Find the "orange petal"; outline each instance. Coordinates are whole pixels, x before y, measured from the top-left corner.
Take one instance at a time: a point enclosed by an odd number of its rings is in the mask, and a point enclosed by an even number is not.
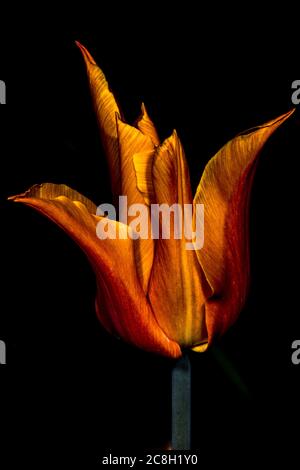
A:
[[[145,135],[149,136],[151,139],[154,145],[157,146],[160,144],[160,141],[155,127],[146,110],[144,103],[142,103],[141,111],[141,115],[136,124],[137,128]]]
[[[108,162],[110,173],[113,195],[120,195],[121,176],[120,172],[119,153],[117,132],[116,123],[116,113],[120,113],[119,109],[113,94],[110,90],[104,74],[85,47],[76,41],[76,45],[80,48],[85,61],[92,97],[97,119],[101,134],[102,141]]]
[[[136,153],[133,157],[133,163],[135,172],[136,180],[136,186],[143,198],[147,206],[151,206],[151,203],[155,203],[155,195],[153,183],[152,168],[153,170],[153,162],[155,154],[155,150]]]
[[[264,144],[272,134],[294,111],[291,111],[261,126],[243,133],[226,144],[208,163],[203,174],[194,199],[194,203],[204,203],[205,215],[205,232],[204,247],[197,252],[197,256],[214,295],[206,304],[207,327],[210,341],[214,335],[218,333],[222,334],[236,319],[244,304],[247,292],[249,278],[248,213],[249,199],[257,158]]]
[[[115,195],[126,195],[128,199],[128,205],[137,204],[144,204],[144,200],[137,188],[133,162],[134,153],[154,150],[154,143],[158,138],[154,126],[143,106],[142,111],[142,116],[138,122],[140,130],[125,123],[119,117],[119,109],[113,95],[109,90],[107,82],[103,73],[89,53],[80,43],[77,43],[83,54],[86,64],[92,95],[105,149],[110,167],[113,191]],[[136,259],[138,274],[141,283],[145,292],[147,292],[149,279],[153,261],[154,244],[150,237],[147,239],[140,239],[135,245]],[[132,216],[127,222],[132,222]],[[148,224],[150,230],[150,218]]]
[[[143,202],[143,198],[138,189],[136,179],[133,159],[135,154],[139,153],[150,152],[154,150],[154,147],[150,137],[145,135],[136,128],[131,126],[123,121],[118,115],[117,118],[117,129],[119,142],[120,158],[120,164],[122,179],[121,194],[127,195],[129,205],[138,202]]]
[[[144,198],[137,186],[136,173],[134,165],[135,154],[148,154],[153,152],[153,144],[149,136],[145,135],[137,129],[127,124],[117,116],[117,123],[119,143],[120,161],[122,180],[122,194],[127,196],[127,201],[128,205],[139,204],[143,205],[147,211],[148,235],[148,239],[139,239],[139,249],[136,250],[136,259],[138,274],[145,293],[147,292],[149,279],[153,262],[154,250],[154,243],[151,237],[151,226],[148,208],[146,207]],[[132,222],[134,217],[128,217],[128,225]]]
[[[157,324],[146,297],[137,278],[134,255],[134,242],[130,238],[124,239],[112,239],[100,240],[96,234],[96,227],[98,222],[103,219],[95,215],[96,209],[95,205],[83,196],[64,185],[45,184],[35,186],[23,194],[10,198],[15,201],[24,203],[34,208],[56,223],[72,237],[86,254],[95,272],[98,286],[97,303],[97,312],[104,327],[120,336],[126,341],[148,351],[154,352],[171,357],[179,357],[181,353],[180,348],[176,342],[169,340]],[[118,232],[129,231],[127,226],[104,218]]]
[[[182,346],[191,346],[206,342],[207,338],[205,322],[205,312],[204,308],[205,294],[202,287],[205,283],[198,260],[194,251],[185,249],[187,241],[183,235],[179,240],[174,238],[174,218],[171,219],[170,239],[159,238],[156,242],[154,262],[149,287],[149,299],[158,322],[167,335]],[[188,168],[180,141],[175,131],[172,136],[163,143],[157,150],[153,166],[153,182],[156,198],[158,204],[179,204],[182,209],[184,204],[192,204],[192,198]],[[164,227],[164,221],[160,222]],[[182,217],[182,213],[178,215]]]

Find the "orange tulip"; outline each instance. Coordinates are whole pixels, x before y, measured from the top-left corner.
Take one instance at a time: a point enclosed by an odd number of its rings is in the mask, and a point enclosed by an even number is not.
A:
[[[223,334],[237,318],[245,302],[249,280],[248,207],[250,191],[258,155],[268,138],[294,111],[289,112],[263,125],[239,135],[224,146],[207,164],[193,199],[188,170],[183,148],[176,132],[161,144],[154,126],[143,104],[141,116],[135,126],[128,125],[120,116],[119,108],[102,72],[86,49],[78,43],[85,61],[94,105],[103,143],[109,166],[113,195],[127,195],[128,204],[140,203],[148,206],[153,202],[160,204],[204,204],[205,216],[205,236],[203,249],[186,250],[184,237],[177,239],[173,236],[169,239],[112,239],[100,240],[96,234],[96,226],[102,217],[96,215],[96,206],[87,198],[66,186],[47,183],[34,186],[24,193],[10,198],[34,208],[55,222],[73,238],[87,255],[97,279],[96,311],[100,321],[106,330],[143,349],[171,357],[180,357],[182,348],[191,348],[196,351],[204,351],[216,335]],[[109,221],[119,233],[127,227],[115,221]]]

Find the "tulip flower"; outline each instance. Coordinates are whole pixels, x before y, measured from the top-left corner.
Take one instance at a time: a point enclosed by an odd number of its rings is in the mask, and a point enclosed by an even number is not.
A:
[[[204,204],[204,245],[199,249],[187,250],[185,237],[177,239],[173,234],[169,239],[159,238],[155,240],[150,237],[134,239],[129,237],[100,240],[96,233],[97,224],[106,217],[96,214],[96,204],[74,190],[64,185],[48,183],[34,186],[27,191],[11,198],[34,208],[60,226],[84,251],[95,273],[97,282],[96,312],[103,327],[109,332],[140,348],[173,358],[179,358],[186,347],[199,352],[206,350],[216,336],[223,334],[236,320],[245,303],[249,282],[249,241],[248,220],[249,198],[258,157],[265,143],[277,128],[291,115],[292,111],[253,129],[242,133],[226,144],[207,164],[194,197],[191,190],[188,167],[182,145],[176,131],[161,144],[154,125],[143,104],[141,116],[134,126],[129,125],[123,117],[103,73],[87,50],[78,43],[85,61],[93,103],[110,172],[112,190],[115,197],[126,194],[129,204],[143,204],[148,208],[150,221],[150,207],[152,203],[173,205]],[[119,234],[127,230],[127,226],[117,221],[108,221]]]

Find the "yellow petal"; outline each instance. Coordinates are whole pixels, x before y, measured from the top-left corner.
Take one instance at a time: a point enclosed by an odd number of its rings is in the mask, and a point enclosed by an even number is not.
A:
[[[201,353],[206,351],[208,346],[208,344],[206,341],[205,343],[198,346],[192,348],[193,351],[196,352]]]
[[[154,151],[154,147],[150,137],[145,135],[136,128],[131,126],[123,121],[118,115],[117,118],[117,127],[119,143],[121,173],[122,177],[121,194],[126,195],[128,199],[128,204],[132,204],[138,202],[143,202],[143,198],[137,187],[136,178],[133,159],[135,154],[139,153],[150,152]]]
[[[174,129],[172,136],[165,140],[161,146],[157,150],[153,166],[153,178],[155,189],[156,198],[159,203],[166,203],[170,205],[174,203],[184,204],[188,204],[192,203],[192,196],[188,166],[186,160],[183,148],[176,132]]]
[[[143,197],[137,188],[133,160],[134,154],[153,150],[154,144],[158,138],[154,126],[143,106],[142,111],[142,116],[138,122],[140,130],[127,124],[120,119],[119,109],[113,95],[110,91],[107,82],[103,73],[89,53],[81,44],[77,43],[83,54],[86,64],[93,100],[102,137],[103,144],[106,152],[110,169],[112,184],[112,188],[115,195],[125,195],[128,199],[128,205],[145,203]],[[150,236],[147,240],[140,239],[136,244],[136,258],[138,274],[141,283],[145,292],[147,292],[149,279],[152,267],[154,246]],[[131,216],[127,222],[131,223],[133,219]],[[148,224],[150,231],[150,218]]]
[[[171,218],[171,239],[159,238],[156,242],[155,255],[149,287],[149,298],[158,322],[167,335],[182,346],[195,346],[206,341],[205,309],[204,304],[206,296],[204,290],[205,282],[195,252],[186,248],[187,241],[184,236],[180,239],[174,239],[174,219]],[[153,182],[156,198],[158,204],[166,203],[170,206],[177,203],[182,209],[184,204],[192,204],[192,198],[188,168],[185,158],[183,149],[175,131],[172,136],[163,143],[157,150],[153,166]]]
[[[120,336],[126,341],[143,349],[172,357],[177,357],[181,355],[180,349],[177,343],[169,340],[158,325],[138,279],[135,264],[134,241],[129,238],[125,239],[112,239],[100,240],[96,234],[96,226],[99,221],[104,219],[95,215],[96,209],[95,205],[83,196],[64,185],[45,184],[35,186],[23,194],[10,198],[17,202],[21,202],[36,209],[61,227],[81,248],[87,256],[95,272],[98,290],[97,299],[97,312],[104,327]],[[111,220],[107,222],[116,227],[117,233],[127,231],[129,227]]]
[[[135,172],[136,180],[136,184],[137,188],[142,195],[146,204],[150,207],[151,203],[155,203],[155,193],[153,183],[152,171],[153,167],[153,161],[155,153],[155,149],[150,151],[148,151],[137,153],[133,156],[133,161]]]
[[[160,141],[156,130],[154,125],[147,112],[144,103],[142,103],[141,111],[141,116],[137,122],[137,124],[136,124],[138,128],[143,134],[148,135],[151,139],[154,145],[157,146],[160,144]]]
[[[137,129],[125,123],[119,118],[117,118],[117,123],[119,143],[120,159],[122,182],[122,194],[127,196],[127,201],[128,205],[139,204],[145,205],[145,201],[143,196],[137,187],[136,172],[134,166],[134,159],[136,154],[151,154],[153,151],[153,144],[149,136],[143,134]],[[136,252],[136,258],[138,274],[145,293],[147,292],[149,279],[153,262],[154,248],[154,244],[151,238],[151,226],[150,215],[147,207],[148,219],[148,239],[139,239],[139,248]],[[128,218],[128,225],[134,220],[134,215]]]
[[[116,123],[116,113],[120,113],[119,109],[113,94],[110,90],[104,74],[85,47],[78,42],[76,42],[82,53],[86,66],[93,102],[104,148],[108,162],[110,173],[113,194],[118,196],[121,192],[120,189],[121,181],[119,155],[118,141]]]
[[[207,327],[210,341],[215,334],[224,332],[236,319],[244,304],[247,292],[249,280],[248,213],[249,199],[257,158],[264,144],[273,133],[293,112],[292,111],[261,126],[243,133],[226,144],[208,163],[203,174],[194,199],[195,204],[200,203],[204,204],[205,212],[205,232],[204,247],[197,252],[197,256],[214,295],[206,304]]]

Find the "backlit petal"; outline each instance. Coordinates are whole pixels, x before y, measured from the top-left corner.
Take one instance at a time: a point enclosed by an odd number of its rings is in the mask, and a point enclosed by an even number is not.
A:
[[[135,154],[133,157],[133,162],[135,171],[136,179],[136,184],[137,188],[143,197],[146,204],[150,207],[151,203],[155,203],[155,193],[153,183],[153,178],[152,174],[153,166],[153,162],[155,154],[155,149],[150,151],[140,152]]]
[[[120,113],[120,111],[113,94],[110,90],[104,74],[85,47],[78,42],[76,42],[82,53],[86,66],[92,98],[101,135],[102,142],[108,162],[110,173],[113,195],[120,195],[121,176],[120,172],[119,153],[118,141],[116,123],[116,113]]]
[[[121,172],[122,178],[122,194],[127,196],[127,202],[128,206],[135,204],[140,204],[144,205],[147,212],[148,235],[148,239],[140,239],[138,242],[138,248],[136,251],[136,259],[138,275],[145,293],[147,292],[149,279],[153,262],[154,248],[154,243],[151,237],[151,223],[148,208],[145,204],[144,198],[137,186],[136,174],[134,166],[134,159],[136,154],[147,153],[153,152],[153,144],[149,136],[145,135],[137,129],[125,123],[121,119],[117,118],[117,123],[119,143]],[[129,225],[135,217],[130,215],[128,218]]]
[[[149,287],[149,298],[158,322],[168,336],[183,346],[193,346],[207,341],[205,321],[205,311],[204,307],[205,295],[204,291],[205,281],[194,250],[186,250],[186,241],[183,230],[181,239],[174,239],[174,220],[172,216],[171,221],[170,239],[159,238],[156,242],[154,262]],[[192,198],[188,168],[182,146],[175,131],[172,136],[159,147],[155,156],[153,166],[153,182],[157,204],[165,203],[169,205],[178,204],[182,210],[184,204],[192,204]],[[183,217],[180,211],[179,216]]]
[[[77,43],[83,54],[87,68],[91,91],[98,121],[100,127],[103,144],[106,152],[110,169],[113,191],[115,195],[126,195],[128,205],[137,204],[144,204],[144,200],[137,188],[134,168],[133,163],[133,157],[135,153],[153,150],[155,144],[157,143],[158,139],[154,126],[147,113],[144,106],[142,108],[142,115],[137,124],[141,130],[123,122],[120,118],[120,112],[113,94],[109,90],[108,84],[103,73],[89,53],[80,43]],[[149,279],[153,261],[154,244],[150,237],[147,239],[140,239],[135,245],[136,260],[138,276],[145,292],[147,292]],[[132,217],[128,219],[128,223],[132,222]],[[150,218],[148,224],[150,231]]]
[[[160,141],[155,127],[146,110],[144,103],[143,102],[141,109],[141,115],[136,125],[140,131],[144,134],[149,136],[151,139],[154,145],[157,146],[160,144]]]
[[[137,276],[134,257],[134,241],[129,238],[125,239],[112,239],[100,240],[96,234],[96,226],[99,221],[104,219],[95,215],[96,209],[95,205],[83,196],[64,185],[45,184],[35,186],[23,194],[10,198],[15,201],[24,203],[34,208],[53,221],[69,234],[86,254],[95,272],[98,286],[97,303],[97,312],[104,327],[120,336],[126,341],[143,349],[171,357],[177,357],[181,355],[180,348],[176,342],[169,340],[158,325],[143,291]],[[117,232],[127,233],[129,227],[114,221],[107,222],[116,228]]]
[[[194,203],[204,203],[205,215],[205,230],[204,247],[196,253],[214,295],[206,304],[206,317],[209,341],[218,333],[222,334],[236,319],[244,304],[247,293],[249,278],[248,215],[249,199],[257,158],[264,144],[276,129],[291,115],[292,111],[259,127],[245,132],[235,138],[225,145],[208,163],[203,174],[194,199]]]

